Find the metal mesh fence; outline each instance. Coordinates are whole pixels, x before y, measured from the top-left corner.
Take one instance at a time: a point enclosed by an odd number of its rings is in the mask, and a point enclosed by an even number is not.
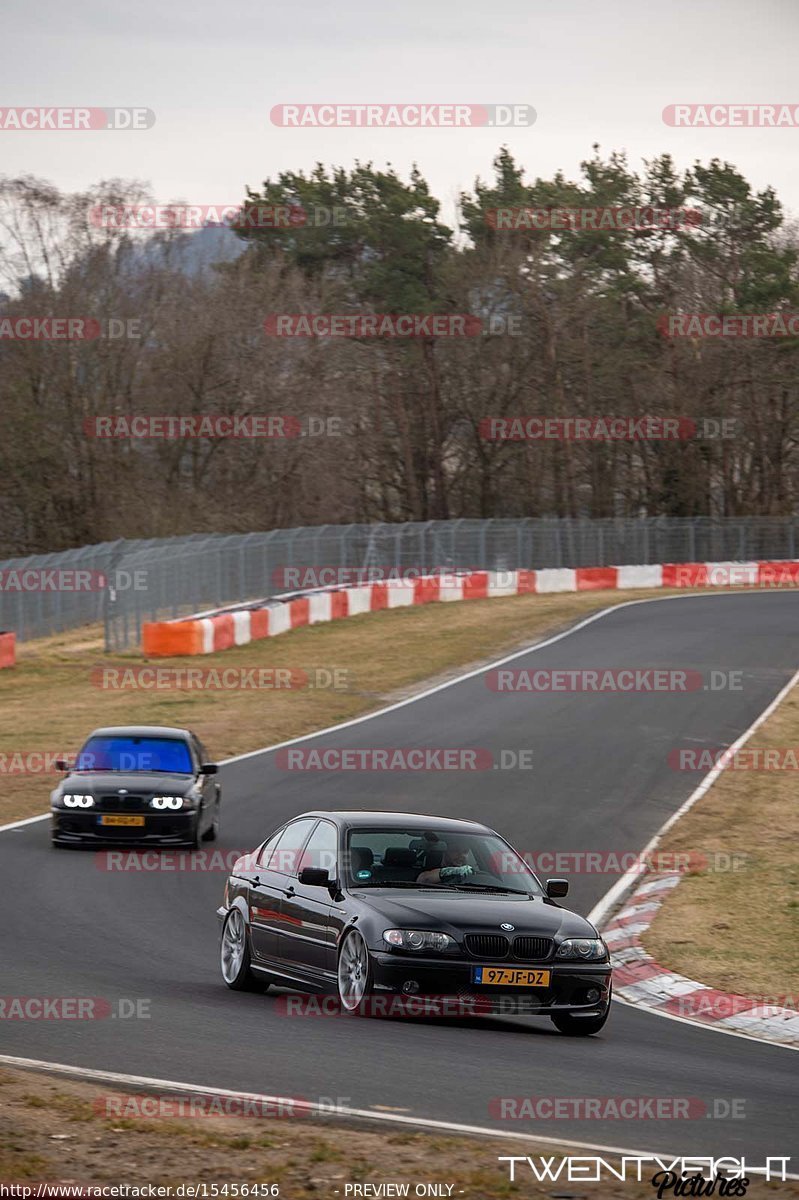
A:
[[[713,520],[709,518],[572,519],[562,518],[435,521],[403,524],[329,525],[237,535],[208,534],[164,539],[116,541],[53,554],[0,561],[0,630],[14,630],[21,641],[103,621],[107,649],[122,649],[139,644],[142,621],[171,618],[242,601],[253,601],[310,586],[342,581],[344,569],[379,573],[472,569],[501,569],[795,558],[799,517]]]

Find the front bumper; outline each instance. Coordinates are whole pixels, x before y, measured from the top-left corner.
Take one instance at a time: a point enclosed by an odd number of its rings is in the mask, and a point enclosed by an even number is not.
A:
[[[515,969],[527,967],[551,971],[550,986],[543,988],[527,988],[477,985],[471,981],[473,968],[487,963],[476,960],[460,959],[445,961],[370,950],[375,991],[404,995],[409,999],[424,999],[433,1012],[439,999],[446,1011],[485,1012],[512,1014],[549,1015],[565,1012],[586,1015],[598,1015],[607,1010],[610,998],[612,968],[610,962],[590,964],[581,962],[491,963],[492,966],[511,966]],[[415,991],[408,992],[407,984],[416,985]]]
[[[105,814],[92,809],[51,809],[51,825],[52,839],[62,844],[101,843],[136,845],[148,844],[171,845],[185,845],[193,840],[198,817],[198,810],[172,811],[161,812],[154,810],[130,815],[143,816],[145,824],[136,826],[102,825],[99,820],[103,815],[116,816],[120,814]]]

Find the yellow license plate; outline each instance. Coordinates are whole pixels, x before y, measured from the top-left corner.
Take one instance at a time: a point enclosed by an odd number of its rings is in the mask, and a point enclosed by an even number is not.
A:
[[[526,987],[549,987],[551,975],[550,970],[506,968],[483,966],[473,968],[472,982],[477,984],[503,986]]]
[[[102,815],[100,819],[100,824],[104,826],[128,826],[141,827],[145,825],[145,817],[132,815],[125,816],[117,815]]]

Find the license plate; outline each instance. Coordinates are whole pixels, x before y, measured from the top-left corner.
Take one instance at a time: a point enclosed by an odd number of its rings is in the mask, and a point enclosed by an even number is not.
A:
[[[108,815],[106,814],[99,817],[99,823],[104,826],[128,826],[141,827],[145,825],[145,817],[132,815]]]
[[[485,985],[527,987],[549,987],[551,975],[550,970],[506,968],[482,966],[473,968],[472,979],[473,983]]]

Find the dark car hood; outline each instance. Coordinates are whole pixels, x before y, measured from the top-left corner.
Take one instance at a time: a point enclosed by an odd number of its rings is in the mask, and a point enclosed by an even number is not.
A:
[[[467,930],[475,932],[500,932],[501,923],[511,923],[515,928],[515,932],[543,936],[562,936],[595,937],[596,932],[591,924],[579,915],[539,898],[485,893],[471,894],[465,892],[438,894],[432,891],[406,892],[399,890],[369,888],[357,892],[359,898],[397,927],[431,929],[447,932]]]
[[[185,795],[193,785],[194,777],[190,775],[159,772],[128,772],[72,771],[60,782],[58,790],[68,792],[72,791],[95,795],[118,792],[121,788],[135,794],[153,792],[166,794]]]

